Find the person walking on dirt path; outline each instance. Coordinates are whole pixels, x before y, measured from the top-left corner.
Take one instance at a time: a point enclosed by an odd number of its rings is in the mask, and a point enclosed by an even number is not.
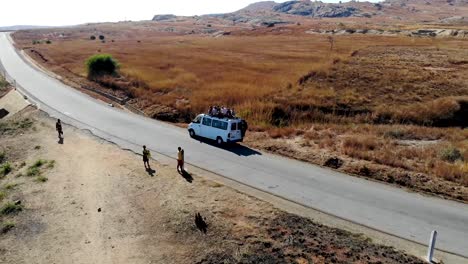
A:
[[[148,170],[151,169],[149,162],[149,157],[150,159],[151,155],[150,151],[145,147],[147,146],[143,146],[143,160],[145,168],[146,169]]]
[[[61,121],[59,118],[56,123],[56,131],[57,129],[59,139],[62,139],[63,137],[63,131]]]
[[[182,174],[184,171],[184,150],[180,147],[178,147],[177,165],[177,170],[179,174]]]

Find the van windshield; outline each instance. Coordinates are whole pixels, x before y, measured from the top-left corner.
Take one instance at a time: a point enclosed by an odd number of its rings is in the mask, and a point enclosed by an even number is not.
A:
[[[197,116],[192,122],[193,123],[197,123],[198,125],[201,121],[201,116]]]

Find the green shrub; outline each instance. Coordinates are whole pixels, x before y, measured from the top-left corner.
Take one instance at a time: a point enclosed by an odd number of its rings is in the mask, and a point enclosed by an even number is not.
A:
[[[26,175],[30,177],[40,175],[40,171],[38,167],[29,167],[27,170]]]
[[[445,161],[453,163],[459,160],[463,161],[463,156],[461,152],[456,148],[452,146],[450,147],[448,147],[442,150],[440,154],[440,158]]]
[[[6,233],[8,232],[15,227],[15,223],[11,222],[6,222],[4,223],[3,224],[1,230],[2,233]]]
[[[1,208],[0,213],[3,215],[7,215],[19,212],[20,211],[22,211],[22,207],[13,203],[10,202],[6,204]]]
[[[86,61],[86,65],[88,74],[88,78],[93,79],[91,78],[97,77],[103,75],[113,75],[117,74],[117,71],[119,67],[119,65],[118,61],[113,58],[112,55],[108,54],[99,54],[97,55],[92,56]]]
[[[36,179],[37,182],[44,183],[44,182],[48,181],[48,178],[43,176],[38,176]]]
[[[47,163],[47,161],[40,159],[36,161],[31,167],[36,167],[38,168]]]
[[[4,162],[5,160],[6,162],[6,153],[4,152],[0,152],[0,164]]]
[[[12,170],[11,164],[8,162],[5,163],[0,166],[0,176],[5,176],[11,172]]]
[[[18,184],[12,183],[6,185],[5,184],[4,189],[9,190],[13,190],[17,185],[18,187]]]
[[[2,90],[6,87],[8,86],[8,82],[1,76],[0,77],[0,89]]]
[[[55,167],[55,162],[56,164],[55,160],[52,160],[48,162],[47,167],[49,169],[51,169]]]
[[[6,197],[6,193],[4,191],[0,191],[0,201],[1,201]]]
[[[47,40],[46,43],[47,44],[51,44],[52,43],[51,40]]]

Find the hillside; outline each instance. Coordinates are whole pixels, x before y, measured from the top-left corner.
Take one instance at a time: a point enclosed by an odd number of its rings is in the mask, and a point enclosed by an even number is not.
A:
[[[281,16],[282,19],[289,20],[295,20],[283,15],[290,15],[311,18],[335,18],[352,17],[374,19],[389,21],[439,22],[448,19],[464,21],[464,17],[468,12],[468,2],[461,0],[437,0],[433,1],[419,0],[387,0],[379,3],[361,2],[350,1],[338,4],[326,3],[319,1],[302,0],[304,1],[290,1],[282,3],[276,3],[272,1],[258,2],[236,12],[234,14],[254,17],[260,13],[272,16]]]

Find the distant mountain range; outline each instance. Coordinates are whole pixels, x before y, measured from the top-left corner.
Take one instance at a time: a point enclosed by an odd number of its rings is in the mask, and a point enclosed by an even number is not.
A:
[[[320,1],[302,0],[297,0],[281,3],[277,3],[273,1],[265,1],[252,4],[242,9],[232,13],[206,15],[209,17],[215,17],[228,20],[234,23],[244,23],[268,25],[286,22],[291,22],[292,18],[296,17],[301,19],[314,18],[358,18],[388,20],[398,20],[402,22],[408,21],[413,22],[435,22],[446,23],[448,20],[451,23],[462,23],[466,24],[468,13],[468,0],[387,0],[377,3],[352,1],[340,3],[325,3]],[[178,17],[171,15],[159,15],[154,18],[155,21],[175,20]]]
[[[24,25],[14,25],[16,26],[12,26],[0,27],[0,31],[11,31],[22,30],[37,29],[48,28],[52,28],[49,26],[42,26]]]

